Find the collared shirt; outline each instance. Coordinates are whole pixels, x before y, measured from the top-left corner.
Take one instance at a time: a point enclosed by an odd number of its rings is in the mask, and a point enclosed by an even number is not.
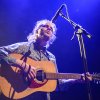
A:
[[[0,59],[2,59],[6,57],[9,57],[9,54],[14,53],[23,54],[23,55],[27,52],[29,51],[30,52],[29,57],[37,61],[45,60],[49,60],[55,63],[56,65],[56,60],[54,55],[48,51],[47,51],[45,47],[41,49],[39,49],[37,45],[35,43],[21,42],[19,43],[18,43],[6,46],[0,47]],[[12,62],[8,61],[9,64]]]

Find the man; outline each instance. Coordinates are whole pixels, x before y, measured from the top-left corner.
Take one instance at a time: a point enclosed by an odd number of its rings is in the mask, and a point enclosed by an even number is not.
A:
[[[14,65],[14,66],[19,68],[23,71],[25,79],[25,80],[30,82],[36,75],[35,71],[35,67],[33,66],[31,66],[19,59],[15,59],[9,56],[10,54],[14,53],[21,54],[25,55],[25,54],[29,53],[28,56],[32,59],[36,61],[42,61],[47,60],[52,61],[55,65],[56,63],[55,56],[51,53],[48,51],[47,52],[47,47],[48,49],[49,45],[53,43],[53,42],[56,38],[56,29],[57,31],[55,24],[48,20],[42,20],[37,22],[35,27],[32,32],[33,33],[30,33],[28,37],[26,38],[28,38],[28,42],[24,42],[13,44],[8,46],[4,46],[0,48],[0,61],[1,65],[3,65],[5,63],[9,65],[10,65],[9,68],[10,66]],[[37,92],[33,94],[22,99],[20,100],[47,100],[47,97],[49,100],[50,96],[49,98],[49,93],[47,94],[43,92]],[[2,98],[4,99],[5,98],[5,100],[10,100],[3,96]],[[2,66],[1,67],[2,70]]]
[[[0,79],[5,75],[8,80],[7,79],[7,84],[12,83],[10,87],[9,92],[5,94],[9,94],[6,98],[2,93],[1,96],[0,96],[2,100],[13,100],[13,98],[16,93],[17,90],[17,92],[21,91],[22,92],[25,88],[26,90],[26,86],[28,87],[32,81],[36,76],[36,67],[34,65],[30,65],[26,62],[28,57],[35,61],[51,61],[55,65],[56,73],[57,71],[56,64],[56,60],[54,55],[47,50],[48,47],[53,43],[56,38],[56,32],[57,28],[56,28],[55,24],[48,20],[42,20],[37,22],[35,27],[32,32],[32,34],[31,32],[27,38],[28,38],[28,42],[24,42],[12,44],[13,45],[4,46],[0,48],[0,58],[1,68],[0,73],[1,77]],[[24,97],[21,98],[22,95],[20,95],[20,99],[16,96],[18,99],[16,100],[50,100],[50,94],[45,92],[37,92],[37,91],[33,93],[26,92]],[[16,78],[17,76],[17,75],[12,72],[10,68],[12,66],[13,66],[20,69],[21,70],[21,74],[24,79],[24,80],[22,83],[20,82],[16,84],[16,86],[14,84],[22,77],[18,76],[19,78]],[[22,58],[15,59],[15,58],[9,55],[14,54],[16,54],[14,53],[24,55],[20,57]],[[15,77],[16,79],[11,79],[6,75],[7,73],[10,74],[8,70],[13,73],[11,77],[13,78],[12,76],[16,75],[16,77]],[[25,82],[26,85],[23,84],[21,88],[19,88],[19,85],[23,83],[24,82]],[[15,86],[15,91],[14,89],[12,93],[11,91],[12,87],[13,87]],[[6,83],[5,79],[2,80],[0,80],[5,82]],[[1,65],[5,65],[7,67],[5,67]],[[15,81],[15,83],[13,82],[11,81]],[[20,71],[16,72],[19,73],[19,72]],[[2,82],[0,84],[1,86]],[[2,91],[2,86],[1,89]],[[6,92],[5,89],[4,91]],[[2,70],[3,68],[3,72]],[[28,88],[27,89],[28,91]]]

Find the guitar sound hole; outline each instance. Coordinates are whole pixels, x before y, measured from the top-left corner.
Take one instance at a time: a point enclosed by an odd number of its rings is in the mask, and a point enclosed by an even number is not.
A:
[[[36,78],[38,81],[42,81],[43,83],[44,79],[46,79],[46,76],[43,70],[38,70],[36,74]]]

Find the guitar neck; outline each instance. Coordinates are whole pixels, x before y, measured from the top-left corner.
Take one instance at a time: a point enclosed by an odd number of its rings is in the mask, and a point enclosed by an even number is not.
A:
[[[81,79],[81,74],[77,74],[69,73],[46,73],[46,79],[52,79],[50,80],[61,79]]]

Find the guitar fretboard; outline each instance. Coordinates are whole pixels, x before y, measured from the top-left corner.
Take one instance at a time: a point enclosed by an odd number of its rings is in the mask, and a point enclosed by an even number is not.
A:
[[[80,79],[81,78],[81,74],[76,74],[68,73],[64,74],[66,73],[46,73],[46,79],[53,79],[51,80],[56,79]]]

